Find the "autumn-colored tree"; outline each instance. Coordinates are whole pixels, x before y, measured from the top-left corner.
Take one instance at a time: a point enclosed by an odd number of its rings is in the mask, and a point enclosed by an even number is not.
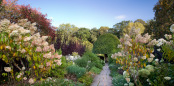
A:
[[[0,11],[0,19],[4,19],[5,18],[11,20],[9,21],[16,23],[14,22],[18,22],[19,19],[27,19],[31,22],[33,23],[36,22],[37,30],[38,33],[39,31],[41,35],[46,35],[51,36],[52,39],[54,39],[55,33],[54,35],[55,31],[53,28],[55,28],[51,26],[51,20],[47,19],[46,16],[48,15],[45,15],[38,11],[38,9],[33,8],[29,5],[19,5],[15,2],[17,2],[17,0],[3,0],[2,5],[4,7],[2,11]]]
[[[2,0],[0,10],[0,20],[4,19],[5,18],[9,20],[14,23],[16,23],[17,22],[19,17],[20,17],[20,14],[17,12],[15,11],[18,10],[19,6],[19,5],[16,4],[17,0],[11,0],[5,1],[7,0]]]
[[[173,24],[174,24],[174,1],[172,0],[159,0],[153,9],[155,13],[156,27],[154,31],[155,31],[154,33],[154,37],[156,38],[160,38],[164,37],[164,34],[170,34],[170,32],[168,28]]]

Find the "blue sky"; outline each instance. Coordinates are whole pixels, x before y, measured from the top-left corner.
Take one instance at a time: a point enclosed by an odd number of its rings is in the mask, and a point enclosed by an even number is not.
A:
[[[124,20],[131,20],[133,21],[137,19],[142,19],[146,21],[154,18],[154,14],[153,9],[154,5],[159,1],[157,0],[18,0],[17,4],[23,4],[27,5],[29,4],[34,8],[40,8],[40,10],[43,14],[47,14],[48,19],[52,19],[52,25],[55,26],[60,26],[58,25],[68,23],[73,24],[78,27],[85,27],[90,29],[94,27],[99,28],[100,26],[104,26],[113,27],[113,25]]]

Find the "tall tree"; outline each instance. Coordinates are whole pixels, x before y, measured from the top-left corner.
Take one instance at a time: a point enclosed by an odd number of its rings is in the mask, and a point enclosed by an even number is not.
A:
[[[78,27],[74,26],[76,25],[67,24],[63,24],[59,25],[59,27],[57,29],[56,35],[57,33],[59,37],[61,37],[62,40],[61,41],[62,43],[66,43],[66,44],[72,39],[74,32],[75,34],[78,30]]]
[[[132,22],[128,23],[128,24],[123,30],[123,35],[128,34],[129,34],[132,28],[139,29],[140,31],[139,32],[140,34],[143,33],[145,28],[144,25],[138,22],[132,23],[134,22]]]
[[[138,19],[134,21],[134,23],[138,22],[144,25],[146,25],[146,22],[145,21],[141,19]]]
[[[113,28],[115,32],[115,33],[119,39],[122,35],[123,37],[123,29],[127,27],[126,26],[132,21],[122,21],[118,23],[114,25],[113,24]]]
[[[110,27],[102,26],[99,28],[99,34],[101,35],[108,32],[109,28]]]
[[[169,28],[173,23],[174,25],[174,1],[172,0],[159,0],[156,5],[155,5],[153,9],[155,13],[155,15],[156,25],[157,25],[155,29],[154,27],[155,31],[154,34],[155,38],[159,38],[164,37],[164,34],[168,34],[170,33]]]
[[[75,32],[74,36],[75,36],[80,39],[85,41],[90,39],[90,34],[91,36],[90,30],[86,28],[81,28],[76,32]]]

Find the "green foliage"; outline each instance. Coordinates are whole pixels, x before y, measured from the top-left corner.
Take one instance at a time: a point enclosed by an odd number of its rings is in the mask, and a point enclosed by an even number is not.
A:
[[[146,22],[141,19],[138,19],[134,21],[134,23],[138,22],[144,25],[146,25]]]
[[[99,35],[102,35],[108,32],[109,28],[110,27],[101,26],[98,31],[99,31]]]
[[[103,61],[98,57],[96,57],[98,56],[91,52],[85,52],[81,59],[78,59],[74,61],[76,65],[78,65],[80,67],[84,67],[85,68],[89,71],[92,67],[96,67],[100,69],[104,68],[103,67],[103,63],[102,65]]]
[[[64,78],[65,74],[67,73],[66,68],[66,66],[67,68],[69,64],[66,62],[66,58],[63,56],[62,55],[61,62],[62,62],[61,66],[55,66],[55,68],[52,68],[52,69],[48,75],[46,76],[53,77]]]
[[[170,34],[171,33],[169,29],[165,29],[170,27],[170,25],[174,24],[174,17],[173,19],[174,15],[173,17],[174,11],[173,7],[174,5],[173,0],[159,0],[154,7],[153,10],[155,13],[155,18],[154,18],[156,22],[155,23],[155,28],[150,28],[148,29],[153,29],[154,38],[164,38],[162,37],[166,34]]]
[[[173,62],[174,62],[174,48],[172,47],[171,46],[171,45],[168,45],[166,44],[162,46],[162,50],[165,51],[163,53],[163,57],[170,62],[170,61]],[[174,44],[172,45],[173,46],[174,46]]]
[[[90,73],[86,73],[86,74],[82,76],[82,77],[78,79],[78,81],[85,84],[85,86],[90,86],[93,81],[93,78],[91,74]]]
[[[132,23],[134,22],[132,22],[128,23],[128,24],[123,30],[123,35],[128,34],[129,34],[132,28],[139,29],[140,29],[139,34],[143,33],[145,29],[144,25],[142,23],[138,22]]]
[[[68,74],[72,74],[76,75],[77,78],[79,78],[85,74],[86,73],[86,69],[78,66],[76,65],[72,65],[68,67],[67,66],[67,70]]]
[[[57,33],[60,38],[61,36],[62,41],[61,39],[61,43],[66,43],[67,45],[72,38],[74,33],[78,31],[78,27],[74,26],[76,25],[66,24],[63,24],[59,25],[59,27],[57,29],[56,35]]]
[[[88,41],[83,41],[83,43],[82,43],[85,47],[85,51],[92,51],[93,47],[93,44]]]
[[[117,34],[117,36],[119,39],[122,35],[123,37],[123,29],[127,27],[126,26],[132,21],[122,21],[114,25],[113,26],[114,31],[113,29],[113,31],[116,36]]]
[[[78,67],[82,67],[86,68],[88,61],[84,58],[80,58],[82,59],[78,59],[74,61],[76,65],[80,66]]]
[[[96,67],[92,67],[90,71],[91,72],[95,73],[96,74],[100,74],[101,71],[102,70]]]
[[[107,33],[107,34],[102,35],[97,39],[98,40],[94,42],[93,51],[94,53],[99,54],[108,54],[116,52],[120,49],[117,48],[118,43],[119,45],[120,43],[119,39],[115,36],[115,35]]]
[[[123,85],[127,82],[126,81],[122,75],[118,74],[115,78],[114,76],[112,82],[113,86],[125,86]]]
[[[70,80],[66,79],[57,79],[51,78],[53,79],[49,79],[41,82],[38,82],[31,86],[86,86],[83,84],[78,82],[74,82]],[[25,86],[29,86],[31,85],[27,85]]]
[[[82,40],[86,40],[85,41],[89,39],[91,34],[89,29],[85,28],[81,28],[73,35]]]
[[[103,67],[102,63],[104,62],[98,57],[97,56],[97,55],[91,52],[85,52],[83,56],[82,57],[86,59],[89,63],[88,64],[94,65],[98,68],[102,69]],[[90,66],[89,65],[89,67],[90,67]],[[92,69],[92,66],[91,67]],[[90,68],[89,69],[90,71]]]

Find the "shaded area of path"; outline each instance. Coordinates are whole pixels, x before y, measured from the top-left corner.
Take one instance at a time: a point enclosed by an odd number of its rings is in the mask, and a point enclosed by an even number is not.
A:
[[[110,72],[108,64],[106,63],[104,67],[103,68],[103,69],[99,75],[95,76],[95,77],[92,84],[90,85],[93,86],[112,86],[112,77],[109,76]]]

